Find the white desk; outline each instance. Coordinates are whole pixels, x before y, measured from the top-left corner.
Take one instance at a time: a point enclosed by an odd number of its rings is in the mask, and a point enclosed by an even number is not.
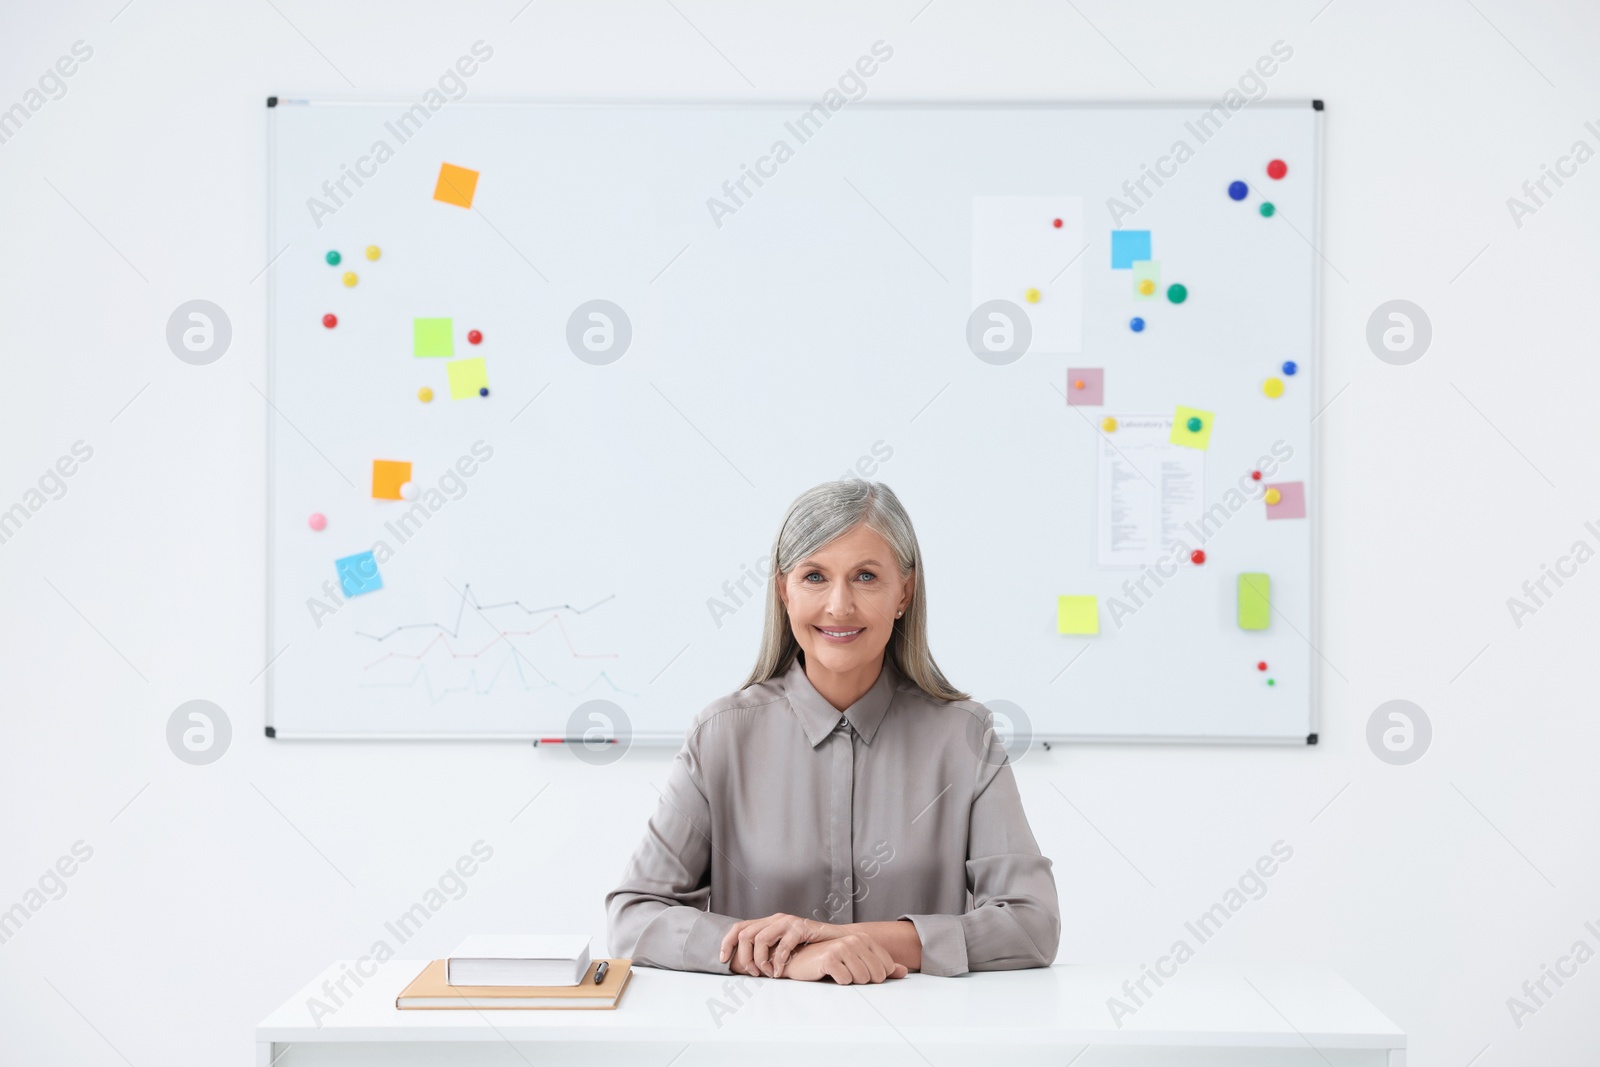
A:
[[[694,1067],[705,1064],[775,1067],[782,1064],[962,1065],[1046,1063],[1079,1067],[1405,1067],[1405,1034],[1339,976],[1327,968],[1291,966],[1232,967],[1187,963],[1118,1027],[1106,1003],[1138,969],[1124,966],[1070,965],[943,978],[914,975],[872,987],[728,977],[639,967],[616,1011],[397,1011],[393,997],[426,963],[391,959],[372,976],[330,1015],[314,1022],[307,1002],[346,971],[336,963],[263,1020],[256,1030],[258,1067],[496,1065],[604,1064],[608,1067]]]

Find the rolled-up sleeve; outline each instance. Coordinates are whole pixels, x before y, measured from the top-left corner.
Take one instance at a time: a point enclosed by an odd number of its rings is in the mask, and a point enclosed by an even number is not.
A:
[[[630,860],[621,884],[606,896],[609,950],[613,957],[632,959],[635,963],[671,969],[731,974],[730,964],[718,960],[721,940],[737,919],[707,911],[710,894],[711,811],[698,771],[698,761],[692,736],[675,758],[657,808],[648,823],[646,834]]]
[[[994,739],[980,767],[970,816],[966,876],[973,907],[963,914],[900,915],[914,923],[922,944],[922,974],[953,977],[971,971],[1018,969],[1052,965],[1058,948],[1061,928],[1059,902],[1050,860],[1042,855],[1028,824],[1014,776],[998,739]]]

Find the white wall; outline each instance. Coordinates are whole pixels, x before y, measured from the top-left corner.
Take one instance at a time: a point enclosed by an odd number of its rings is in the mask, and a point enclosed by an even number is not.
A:
[[[472,85],[482,95],[814,96],[880,37],[897,50],[871,87],[879,97],[1217,98],[1278,39],[1295,49],[1269,91],[1328,100],[1323,435],[1323,743],[1310,750],[1078,749],[1028,755],[1017,771],[1040,846],[1055,860],[1066,922],[1060,961],[1150,962],[1279,838],[1295,856],[1198,956],[1214,962],[1307,961],[1331,964],[1410,1033],[1415,1065],[1574,1063],[1595,1047],[1600,964],[1588,964],[1518,1029],[1505,1001],[1600,921],[1592,652],[1600,564],[1585,566],[1518,628],[1505,600],[1600,522],[1594,478],[1600,362],[1587,320],[1594,302],[1600,162],[1588,163],[1518,228],[1505,201],[1580,138],[1600,149],[1595,8],[1576,3],[1428,2],[1045,4],[792,4],[768,9],[702,0],[631,3],[605,13],[571,2],[351,5],[107,0],[10,8],[0,18],[0,108],[80,39],[94,55],[0,152],[0,287],[6,348],[0,390],[0,508],[10,507],[80,438],[94,454],[0,551],[1,909],[11,906],[80,839],[94,854],[0,951],[6,1062],[245,1064],[254,1023],[331,959],[359,956],[478,839],[495,853],[404,951],[437,955],[467,932],[534,924],[604,934],[603,900],[642,829],[671,753],[638,751],[605,770],[521,745],[287,744],[262,737],[263,353],[264,97],[273,92],[414,94],[479,38],[497,50]],[[236,331],[229,354],[208,368],[180,364],[162,338],[172,308],[199,296],[224,306]],[[1380,763],[1363,736],[1374,707],[1397,696],[1419,702],[1435,725],[1432,751],[1410,767]],[[1363,340],[1368,314],[1393,297],[1417,301],[1433,320],[1433,348],[1410,367],[1380,363]],[[196,697],[225,707],[236,735],[220,763],[192,768],[167,750],[164,725],[177,704]],[[708,701],[737,680],[705,679]]]

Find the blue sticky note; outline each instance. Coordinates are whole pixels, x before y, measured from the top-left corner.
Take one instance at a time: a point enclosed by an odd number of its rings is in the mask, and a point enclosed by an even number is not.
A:
[[[381,589],[383,584],[374,555],[370,550],[336,560],[336,570],[344,596],[351,597]]]
[[[1117,230],[1112,232],[1111,252],[1113,269],[1131,269],[1135,261],[1151,260],[1151,232],[1147,230]]]

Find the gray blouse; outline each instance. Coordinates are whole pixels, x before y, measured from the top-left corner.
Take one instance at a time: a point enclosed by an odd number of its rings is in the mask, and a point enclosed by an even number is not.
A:
[[[934,700],[901,675],[887,660],[874,686],[842,715],[810,684],[799,657],[785,675],[726,696],[697,715],[673,764],[656,810],[619,886],[606,896],[610,954],[648,966],[729,974],[730,964],[718,961],[720,941],[735,921],[782,912],[836,924],[910,919],[921,937],[923,974],[953,976],[970,971],[1050,966],[1060,935],[1059,905],[1050,860],[1042,856],[1027,821],[1011,768],[983,704]]]

